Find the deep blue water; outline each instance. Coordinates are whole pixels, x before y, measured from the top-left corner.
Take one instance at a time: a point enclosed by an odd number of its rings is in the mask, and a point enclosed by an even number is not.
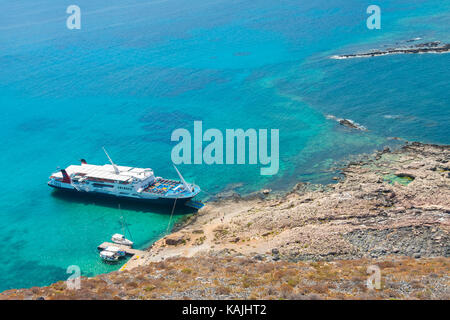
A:
[[[272,128],[280,130],[280,170],[277,176],[262,177],[256,165],[180,165],[187,181],[194,181],[205,190],[203,198],[237,183],[239,192],[249,192],[268,186],[274,189],[287,189],[297,181],[328,182],[331,174],[327,171],[335,162],[360,153],[373,151],[390,143],[389,137],[450,144],[450,86],[448,80],[450,54],[441,54],[385,56],[367,59],[333,60],[328,56],[388,46],[416,37],[450,42],[450,3],[438,0],[417,1],[387,0],[382,2],[382,30],[366,29],[366,9],[372,2],[356,0],[280,1],[247,0],[137,1],[17,1],[0,1],[0,98],[1,114],[0,175],[3,191],[0,195],[0,256],[4,258],[0,268],[0,290],[46,284],[67,278],[66,267],[79,264],[84,275],[92,275],[116,269],[99,262],[96,246],[120,230],[119,217],[124,214],[138,248],[143,248],[163,235],[168,227],[170,214],[152,208],[125,206],[118,212],[117,203],[60,197],[46,186],[48,176],[57,166],[64,167],[85,157],[90,163],[104,164],[107,160],[100,148],[104,145],[118,164],[152,167],[157,175],[176,178],[170,159],[172,130],[183,127],[192,131],[194,120],[202,120],[205,129],[210,128]],[[82,11],[82,30],[67,30],[66,9],[69,4],[78,4]],[[350,131],[325,118],[327,114],[353,119],[368,128],[368,132]]]

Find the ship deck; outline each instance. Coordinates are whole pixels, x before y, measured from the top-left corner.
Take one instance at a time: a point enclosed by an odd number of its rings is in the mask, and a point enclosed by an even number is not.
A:
[[[180,181],[178,181],[167,179],[161,178],[157,178],[154,182],[144,189],[143,192],[158,194],[164,195],[171,191],[175,191],[175,190],[178,186],[182,185]]]

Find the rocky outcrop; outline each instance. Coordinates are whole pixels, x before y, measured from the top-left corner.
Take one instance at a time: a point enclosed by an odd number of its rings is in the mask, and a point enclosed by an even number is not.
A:
[[[423,256],[432,257],[442,256],[446,257],[450,257],[450,238],[448,233],[432,226],[424,225],[408,226],[396,228],[388,228],[380,230],[374,229],[360,230],[356,230],[344,235],[351,243],[357,247],[359,251],[372,258],[376,258],[386,255],[399,255],[419,258]]]
[[[337,121],[339,124],[345,127],[362,131],[367,131],[367,128],[359,124],[352,120],[348,119],[344,119],[336,117],[332,115],[326,115],[326,118],[329,119]]]
[[[386,55],[397,54],[408,54],[431,53],[448,53],[450,50],[450,44],[443,44],[439,41],[435,41],[431,42],[423,43],[411,46],[395,48],[380,49],[376,49],[366,52],[353,54],[349,54],[337,55],[331,56],[332,59],[347,59],[356,58],[373,57]]]
[[[165,238],[165,241],[166,245],[172,246],[176,246],[181,244],[185,244],[186,242],[190,240],[190,238],[183,235],[179,236],[169,236]]]

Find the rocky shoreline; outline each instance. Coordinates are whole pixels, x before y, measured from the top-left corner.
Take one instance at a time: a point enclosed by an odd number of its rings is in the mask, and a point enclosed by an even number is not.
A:
[[[412,142],[396,150],[384,149],[360,161],[350,163],[341,170],[341,175],[336,177],[337,183],[328,185],[312,185],[300,183],[290,192],[282,196],[273,195],[269,189],[242,197],[232,191],[217,197],[216,201],[209,203],[171,234],[154,243],[148,250],[148,254],[136,268],[84,280],[88,283],[111,282],[124,278],[125,283],[117,282],[114,290],[124,291],[123,296],[104,296],[104,298],[139,298],[140,285],[127,292],[126,283],[137,279],[153,279],[156,266],[162,263],[166,266],[158,271],[161,276],[170,277],[173,267],[182,273],[183,265],[198,279],[213,284],[212,273],[192,266],[201,261],[209,261],[218,267],[214,261],[227,265],[230,270],[244,262],[251,265],[297,268],[308,268],[317,263],[321,265],[336,265],[390,263],[398,267],[392,276],[408,275],[410,281],[420,281],[402,267],[402,261],[409,261],[410,268],[438,263],[444,272],[435,277],[437,271],[431,267],[422,272],[422,280],[430,276],[436,283],[433,288],[425,287],[416,292],[397,292],[393,296],[407,299],[418,298],[427,290],[431,290],[428,296],[434,298],[449,298],[448,291],[450,252],[450,147]],[[203,295],[186,293],[182,295],[176,290],[161,284],[165,288],[163,293],[153,288],[144,298],[250,298],[253,292],[245,289],[245,285],[219,285],[226,294],[222,296],[206,290]],[[67,290],[58,289],[55,293],[54,286],[24,290],[9,290],[0,295],[0,299],[20,297],[59,299],[68,295]],[[362,289],[357,295],[350,295],[346,290],[328,290],[318,294],[318,298],[363,298],[367,292]],[[293,295],[285,294],[282,298],[298,298],[295,294],[305,291],[297,284],[285,289]],[[326,283],[337,277],[331,275],[315,281],[315,285]],[[230,271],[224,279],[240,278],[244,273],[234,274]],[[265,295],[256,298],[278,298],[270,289]],[[99,292],[98,286],[92,285],[90,293]],[[285,283],[278,278],[277,286],[282,287]],[[72,298],[81,298],[75,293],[70,293]],[[377,297],[390,297],[379,292]],[[343,267],[333,267],[337,273]],[[230,294],[238,291],[245,294]],[[299,273],[296,281],[302,277]]]
[[[180,230],[156,242],[150,250],[154,261],[170,256],[192,256],[200,254],[226,255],[231,253],[258,257],[262,259],[282,259],[290,261],[374,258],[390,255],[421,257],[450,256],[450,147],[415,143],[411,143],[395,151],[386,149],[372,155],[369,159],[350,164],[344,168],[337,184],[322,186],[310,186],[299,183],[293,191],[284,197],[271,199],[266,190],[241,199],[235,195],[207,206]]]
[[[450,44],[443,44],[439,41],[435,41],[433,42],[429,42],[405,47],[381,49],[375,49],[367,52],[352,54],[334,55],[329,58],[334,59],[342,59],[361,58],[381,56],[387,55],[398,54],[412,54],[435,53],[446,53],[450,52]],[[406,42],[413,41],[411,40]]]

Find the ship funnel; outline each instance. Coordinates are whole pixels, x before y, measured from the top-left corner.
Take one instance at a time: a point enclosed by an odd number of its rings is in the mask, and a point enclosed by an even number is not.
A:
[[[61,182],[66,183],[71,183],[71,179],[64,168],[63,170],[62,168],[61,172],[63,176],[63,181]]]
[[[186,190],[192,191],[192,190],[189,185],[188,185],[179,171],[175,165],[173,165],[183,184]]]
[[[117,167],[112,160],[104,147],[103,148],[102,146],[103,150],[108,158],[114,170],[115,174],[119,175],[120,173],[119,169]]]

